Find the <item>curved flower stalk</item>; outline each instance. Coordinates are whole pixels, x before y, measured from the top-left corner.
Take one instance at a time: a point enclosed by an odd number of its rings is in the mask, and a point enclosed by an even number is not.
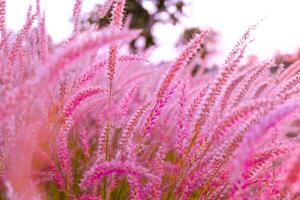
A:
[[[241,82],[245,79],[246,75],[247,74],[242,74],[235,78],[228,86],[224,92],[223,96],[220,101],[220,107],[219,112],[220,112],[219,114],[222,118],[223,113],[225,112],[228,105],[229,100],[230,102],[231,94],[232,96],[235,89],[236,89]]]
[[[154,106],[150,114],[147,118],[146,123],[145,123],[143,128],[142,135],[144,137],[149,136],[152,130],[157,122],[158,119],[161,113],[162,108],[167,104],[178,85],[175,85],[174,87],[170,89],[163,99],[159,99]]]
[[[263,63],[259,66],[258,66],[256,70],[247,77],[247,80],[245,80],[245,84],[241,87],[237,95],[236,96],[235,100],[233,100],[233,103],[232,108],[237,106],[250,89],[251,87],[255,82],[257,80],[263,75],[263,73],[267,71],[272,65],[272,61],[268,61]]]
[[[70,130],[72,127],[74,122],[72,118],[68,118],[63,125],[60,130],[57,137],[58,155],[60,163],[63,173],[65,177],[66,184],[65,186],[68,191],[71,183],[72,183],[73,179],[73,174],[71,166],[71,158],[68,147],[68,137]]]
[[[202,43],[203,43],[206,36],[207,36],[208,32],[203,32],[203,33],[195,35],[186,48],[181,54],[179,58],[177,58],[176,62],[173,64],[167,73],[166,76],[160,85],[160,86],[157,93],[157,99],[160,99],[164,97],[164,95],[167,91],[173,80],[178,73],[178,71],[185,67],[187,64],[200,48]]]
[[[214,129],[211,136],[212,138],[211,140],[215,142],[216,141],[217,141],[225,135],[226,131],[227,130],[233,127],[243,120],[243,118],[246,119],[251,116],[255,112],[260,110],[264,110],[264,111],[272,109],[277,103],[278,105],[278,100],[276,99],[261,99],[259,100],[255,100],[247,102],[235,109],[224,118],[224,120],[220,121],[216,127]]]
[[[165,104],[161,102],[164,102],[163,98],[167,99],[168,98],[164,96],[170,96],[170,94],[165,94],[167,93],[172,82],[179,70],[186,66],[186,65],[191,58],[195,55],[197,51],[200,47],[203,42],[203,41],[207,34],[207,32],[202,33],[194,36],[192,40],[187,46],[180,56],[176,61],[171,67],[167,73],[166,76],[160,85],[160,86],[157,93],[156,98],[157,99],[155,104],[147,119],[147,122],[144,127],[143,135],[145,136],[149,134],[155,123],[155,121],[160,114],[160,110],[164,105]],[[172,89],[169,90],[172,91]]]
[[[98,71],[103,68],[104,68],[107,63],[107,61],[105,60],[101,60],[90,66],[88,70],[83,73],[75,82],[74,85],[75,89],[78,89],[86,84],[87,82],[95,77],[97,72]],[[133,62],[138,62],[136,63],[143,62],[148,62],[146,59],[140,56],[136,55],[123,55],[118,58],[118,61],[122,63]]]
[[[120,32],[116,31],[112,32],[112,30],[104,30],[99,33],[92,33],[88,34],[88,33],[82,35],[73,43],[72,43],[65,48],[64,49],[60,49],[53,55],[48,63],[47,70],[49,67],[50,71],[43,72],[48,75],[48,80],[55,80],[59,72],[63,69],[69,64],[79,58],[80,58],[86,54],[96,51],[103,46],[116,43],[119,40],[126,41],[135,38],[139,31],[124,31]]]
[[[94,64],[76,80],[73,85],[74,85],[74,89],[76,90],[85,85],[86,85],[89,80],[93,79],[96,75],[97,71],[100,71],[106,65],[106,61],[105,60],[101,60]]]
[[[202,46],[206,47],[206,31],[196,35],[185,49],[167,70],[159,64],[149,64],[147,58],[118,50],[126,45],[140,32],[123,29],[125,0],[109,0],[103,3],[108,7],[98,15],[112,11],[112,21],[109,29],[81,31],[80,24],[81,0],[76,0],[73,13],[74,23],[74,30],[71,36],[56,46],[52,43],[45,27],[45,14],[41,12],[40,1],[36,0],[36,9],[34,13],[29,9],[26,23],[16,35],[7,32],[5,21],[5,0],[0,0],[0,32],[1,36],[0,53],[0,102],[0,182],[5,184],[6,190],[0,190],[0,198],[25,199],[46,199],[50,197],[70,199],[103,199],[107,200],[118,199],[208,199],[297,199],[299,195],[299,127],[299,61],[286,68],[279,64],[276,73],[269,73],[272,62],[268,61],[260,63],[257,61],[239,64],[250,41],[250,33],[257,25],[251,26],[237,43],[226,60],[223,67],[212,72],[202,68],[194,78],[190,71],[194,64],[191,60]]]
[[[154,165],[155,169],[154,170],[158,177],[161,177],[161,180],[156,180],[158,181],[153,182],[151,195],[152,199],[160,199],[162,195],[161,189],[162,187],[162,183],[163,169],[164,157],[165,151],[162,147],[158,149],[157,154],[157,158]]]
[[[199,112],[199,116],[195,124],[193,131],[193,135],[188,149],[187,154],[189,154],[193,145],[195,144],[196,140],[207,120],[210,114],[211,110],[215,104],[218,96],[219,96],[222,90],[223,86],[227,84],[229,80],[237,69],[238,65],[237,65],[242,57],[250,35],[250,32],[257,26],[251,26],[243,36],[238,42],[235,47],[225,61],[224,67],[221,70],[208,89],[204,98]]]
[[[89,188],[93,185],[96,184],[99,179],[104,176],[115,173],[118,174],[126,174],[130,176],[139,177],[145,177],[150,181],[158,181],[158,178],[152,174],[148,172],[148,170],[140,166],[138,166],[133,163],[123,162],[114,161],[112,162],[103,162],[97,166],[96,166],[86,174],[82,177],[80,184],[81,189],[82,188]]]
[[[93,87],[84,89],[83,90],[78,92],[67,102],[63,112],[65,118],[67,118],[73,115],[78,106],[84,101],[85,101],[85,99],[89,98],[98,94],[104,93],[106,90],[101,87]]]
[[[88,138],[87,131],[85,128],[82,128],[80,131],[79,140],[82,148],[85,155],[85,156],[89,157],[90,153],[88,152],[90,152],[90,148],[92,147],[90,147]]]
[[[49,52],[48,41],[48,36],[46,30],[46,24],[45,13],[43,13],[43,16],[39,18],[39,28],[38,26],[39,32],[39,40],[41,41],[39,47],[39,51],[40,59],[43,64],[45,64],[47,59],[48,59]]]
[[[72,97],[66,105],[64,109],[64,114],[65,122],[62,127],[58,135],[57,140],[58,138],[57,144],[58,142],[58,153],[61,165],[64,172],[66,176],[66,179],[69,185],[73,180],[73,176],[72,173],[70,157],[68,147],[68,134],[70,130],[74,123],[74,113],[76,109],[85,99],[97,94],[105,92],[103,91],[105,90],[100,87],[95,87],[93,88],[88,88],[84,90],[79,92],[73,97]]]
[[[112,16],[111,23],[112,28],[117,30],[121,30],[123,25],[123,23],[124,13],[126,0],[115,0],[113,4]],[[107,75],[111,85],[112,85],[112,81],[114,77],[115,71],[116,65],[117,67],[118,48],[118,44],[111,46],[109,50],[108,63],[108,70]],[[111,89],[112,86],[110,86]]]
[[[181,155],[182,155],[185,143],[185,138],[187,138],[187,131],[186,115],[186,105],[185,105],[187,100],[186,91],[186,84],[184,83],[182,84],[181,93],[179,98],[179,102],[178,119],[178,128],[176,137],[176,149],[178,150],[178,154]]]
[[[73,8],[73,31],[69,38],[63,43],[62,42],[62,47],[66,47],[72,42],[77,39],[80,33],[81,25],[81,16],[80,18],[82,4],[83,0],[76,0],[76,1]]]
[[[243,175],[244,178],[250,180],[255,180],[255,177],[259,175],[259,172],[265,170],[271,162],[277,158],[279,158],[291,151],[293,151],[294,148],[293,147],[289,147],[282,145],[278,145],[279,147],[272,148],[259,152],[252,156],[252,157],[247,164],[249,167],[248,173]]]
[[[41,157],[45,163],[46,166],[48,167],[51,174],[54,180],[58,186],[61,191],[64,191],[65,187],[65,183],[64,178],[51,157],[41,150],[39,152],[41,155]]]
[[[82,41],[73,43],[64,49],[60,49],[51,56],[45,67],[35,69],[37,75],[32,77],[28,80],[24,80],[22,85],[15,88],[10,89],[9,95],[3,95],[3,104],[1,104],[1,118],[9,115],[9,113],[14,111],[18,106],[18,104],[22,106],[21,102],[32,101],[29,97],[33,97],[29,94],[32,94],[43,91],[46,92],[43,87],[45,84],[47,85],[52,83],[58,78],[60,73],[66,66],[66,65],[71,63],[75,60],[83,56],[88,52],[95,51],[100,47],[108,43],[112,43],[116,40],[123,38],[131,38],[133,35],[128,32],[123,34],[115,35],[109,35],[107,31],[103,31],[101,34],[89,35]],[[81,52],[80,54],[77,52]]]
[[[150,103],[146,103],[148,104],[143,105],[133,116],[127,125],[125,130],[123,134],[121,135],[119,147],[122,154],[127,157],[130,151],[130,147],[131,148],[128,144],[130,138],[131,139],[133,135],[134,130],[141,119],[141,118],[143,115],[149,108],[151,104]]]
[[[96,155],[96,158],[93,166],[88,170],[93,170],[94,167],[100,163],[106,160],[107,156],[108,156],[108,152],[107,145],[106,145],[110,138],[107,136],[110,136],[106,133],[110,132],[110,128],[108,124],[107,124],[105,128],[103,129],[99,135],[98,140]]]
[[[22,43],[29,31],[32,25],[34,20],[37,17],[34,15],[32,15],[32,9],[30,6],[27,13],[27,17],[25,25],[23,27],[18,34],[17,33],[16,39],[10,52],[10,54],[8,58],[12,66],[15,63],[16,59],[16,55],[20,49]]]
[[[81,27],[81,16],[80,18],[82,4],[83,0],[76,0],[76,3],[74,5],[73,12],[73,16],[74,24],[73,33],[75,36],[74,40],[78,35],[79,35]]]
[[[262,136],[266,133],[272,128],[278,125],[280,125],[280,122],[284,120],[299,109],[299,104],[291,102],[286,104],[288,105],[284,105],[275,110],[262,119],[261,120],[256,126],[253,126],[245,136],[243,142],[237,155],[236,168],[238,170],[236,174],[238,178],[240,176],[238,174],[242,172],[247,173],[249,170],[249,166],[247,165],[249,157],[253,154],[254,150],[254,143],[256,143],[261,140]],[[236,183],[237,180],[233,180],[233,183]]]
[[[129,198],[133,200],[140,200],[142,199],[142,195],[140,190],[139,178],[135,177],[128,177],[128,182],[130,186]]]
[[[1,41],[1,47],[2,45],[2,44],[4,40],[4,39],[6,36],[6,18],[5,20],[6,14],[6,0],[1,0],[0,3],[0,25]]]
[[[120,112],[119,110],[120,116],[121,118],[125,117],[127,114],[129,110],[130,102],[132,102],[134,97],[134,96],[138,90],[138,84],[134,85],[126,92],[124,97],[120,103],[119,108],[120,106]]]
[[[266,80],[268,81],[265,81],[260,84],[259,83],[259,87],[258,85],[253,92],[252,98],[257,99],[255,98],[259,98],[262,94],[263,96],[264,91],[266,91],[270,85],[270,80]]]

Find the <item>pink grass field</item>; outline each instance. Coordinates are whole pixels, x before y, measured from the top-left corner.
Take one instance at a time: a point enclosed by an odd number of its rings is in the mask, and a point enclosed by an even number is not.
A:
[[[130,52],[126,46],[139,34],[141,30],[129,30],[124,24],[124,15],[126,11],[126,0],[107,0],[98,16],[104,16],[112,4],[110,27],[96,31],[92,28],[82,31],[81,22],[81,10],[82,0],[75,0],[73,12],[74,31],[67,39],[58,44],[53,44],[47,33],[45,22],[45,14],[41,12],[39,0],[28,10],[26,22],[20,31],[15,34],[6,29],[6,0],[0,0],[0,103],[0,199],[21,200],[57,200],[61,199],[80,200],[160,200],[213,200],[218,199],[247,200],[300,199],[300,152],[298,135],[300,126],[300,62],[296,61],[286,67],[272,60],[241,63],[248,45],[252,42],[253,35],[259,24],[251,25],[229,53],[223,65],[213,72],[201,70],[195,76],[191,75],[193,60],[211,33],[207,30],[195,35],[174,61],[166,64],[152,64],[147,59],[147,52],[142,52],[137,55]]]

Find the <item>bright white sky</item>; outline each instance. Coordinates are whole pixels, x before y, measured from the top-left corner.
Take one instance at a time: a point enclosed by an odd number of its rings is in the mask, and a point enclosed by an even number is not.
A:
[[[154,28],[159,37],[158,43],[162,45],[161,49],[156,52],[164,59],[171,59],[177,54],[172,47],[184,27],[197,26],[210,26],[217,30],[222,34],[220,42],[224,53],[228,52],[235,42],[250,25],[255,23],[266,16],[267,18],[254,34],[256,40],[254,42],[248,50],[249,53],[254,53],[258,55],[262,58],[269,58],[278,50],[288,53],[296,50],[300,45],[300,28],[299,24],[300,14],[300,0],[191,0],[191,5],[187,10],[188,18],[184,19],[184,24],[176,27],[169,25],[159,25]],[[72,26],[70,23],[72,8],[75,0],[41,0],[42,7],[46,13],[46,20],[48,31],[51,34],[55,41],[59,41],[69,35],[72,30]],[[18,30],[23,24],[25,20],[26,11],[30,3],[34,5],[35,0],[7,0],[7,16],[8,26],[14,30]],[[83,9],[83,13],[91,10],[94,4],[103,2],[103,0],[84,0]]]

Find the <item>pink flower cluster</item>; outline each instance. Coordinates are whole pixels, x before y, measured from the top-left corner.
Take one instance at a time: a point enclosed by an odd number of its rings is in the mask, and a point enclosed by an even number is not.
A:
[[[107,0],[100,10],[99,16],[105,16],[107,12],[112,11],[111,27],[99,30],[82,30],[80,21],[82,1],[76,0],[73,11],[74,29],[70,37],[58,44],[53,44],[47,34],[45,17],[40,8],[40,1],[37,0],[35,8],[29,7],[25,25],[17,34],[6,29],[6,0],[0,0],[0,162],[0,199],[22,200],[35,199],[72,199],[76,200],[125,199],[184,200],[193,199],[267,199],[300,199],[300,157],[299,140],[300,80],[299,75],[300,61],[284,68],[272,61],[257,63],[241,64],[247,46],[251,41],[251,36],[257,25],[251,26],[237,43],[222,66],[214,73],[203,71],[192,77],[194,58],[210,33],[206,30],[195,36],[174,62],[156,65],[149,62],[142,56],[132,54],[124,47],[140,33],[123,26],[126,5],[126,0]],[[271,73],[271,67],[278,70]]]

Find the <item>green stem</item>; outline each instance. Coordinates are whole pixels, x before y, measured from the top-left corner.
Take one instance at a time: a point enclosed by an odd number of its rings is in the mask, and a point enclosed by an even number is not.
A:
[[[103,199],[106,200],[106,194],[107,196],[106,192],[107,178],[105,175],[103,182],[104,184],[103,188],[104,186],[103,193]]]
[[[116,197],[116,200],[120,200],[121,196],[122,193],[125,187],[125,181],[123,181],[121,186]]]

